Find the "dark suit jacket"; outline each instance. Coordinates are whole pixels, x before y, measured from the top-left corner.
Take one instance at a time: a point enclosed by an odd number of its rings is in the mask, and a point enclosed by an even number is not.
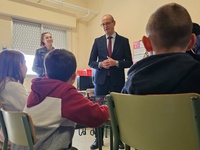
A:
[[[133,64],[132,59],[132,57],[130,49],[129,41],[128,39],[117,34],[116,33],[116,37],[111,58],[119,61],[119,67],[114,66],[109,68],[110,74],[110,76],[112,85],[121,86],[123,87],[125,80],[124,68],[128,68]],[[103,69],[98,68],[98,63],[103,61],[103,60],[107,59],[108,53],[107,46],[106,35],[100,37],[95,39],[91,52],[88,65],[96,70],[94,77],[94,83],[96,84],[103,85],[105,81],[106,77],[108,73],[108,69],[101,68]]]

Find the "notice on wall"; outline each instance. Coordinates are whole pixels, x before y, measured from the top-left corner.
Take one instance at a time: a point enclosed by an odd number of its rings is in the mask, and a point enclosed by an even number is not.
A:
[[[142,41],[140,40],[133,43],[133,61],[134,63],[144,58],[145,56],[146,58],[146,50],[144,46]]]

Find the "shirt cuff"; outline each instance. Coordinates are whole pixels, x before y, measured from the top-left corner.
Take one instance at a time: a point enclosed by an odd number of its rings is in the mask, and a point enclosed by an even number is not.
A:
[[[119,61],[116,61],[116,67],[119,67]]]
[[[101,69],[102,67],[101,66],[101,62],[98,63],[98,68]]]

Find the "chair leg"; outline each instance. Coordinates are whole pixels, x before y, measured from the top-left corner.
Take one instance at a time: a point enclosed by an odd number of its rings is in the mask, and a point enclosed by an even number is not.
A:
[[[105,124],[104,128],[105,132],[105,138],[107,138],[107,126]]]
[[[119,138],[114,138],[113,143],[113,150],[119,150]]]
[[[130,146],[126,144],[125,145],[125,150],[130,150]]]
[[[102,150],[102,141],[103,143],[102,138],[102,129],[101,131],[102,126],[98,126],[100,127],[97,127],[97,138],[99,146],[98,144],[99,148],[99,150]]]
[[[8,136],[7,131],[5,125],[5,123],[3,117],[2,111],[0,111],[0,119],[1,125],[0,123],[2,130],[0,132],[3,132],[4,138],[2,149],[5,150],[7,150],[8,144]]]
[[[31,130],[29,126],[27,116],[22,116],[21,119],[23,123],[25,132],[26,134],[28,145],[30,150],[34,150],[34,145],[33,140],[31,134],[32,136]]]
[[[7,150],[8,142],[6,144],[4,141],[3,145],[2,150]]]
[[[105,138],[109,137],[108,136],[108,129],[110,129],[110,125],[104,125],[105,131]]]
[[[113,134],[111,126],[110,127],[110,150],[113,150]]]

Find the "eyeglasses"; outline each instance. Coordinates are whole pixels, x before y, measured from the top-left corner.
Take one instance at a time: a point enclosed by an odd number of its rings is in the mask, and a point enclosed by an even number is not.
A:
[[[109,24],[113,23],[113,21],[111,22],[107,22],[103,23],[100,25],[101,27],[111,25]]]

